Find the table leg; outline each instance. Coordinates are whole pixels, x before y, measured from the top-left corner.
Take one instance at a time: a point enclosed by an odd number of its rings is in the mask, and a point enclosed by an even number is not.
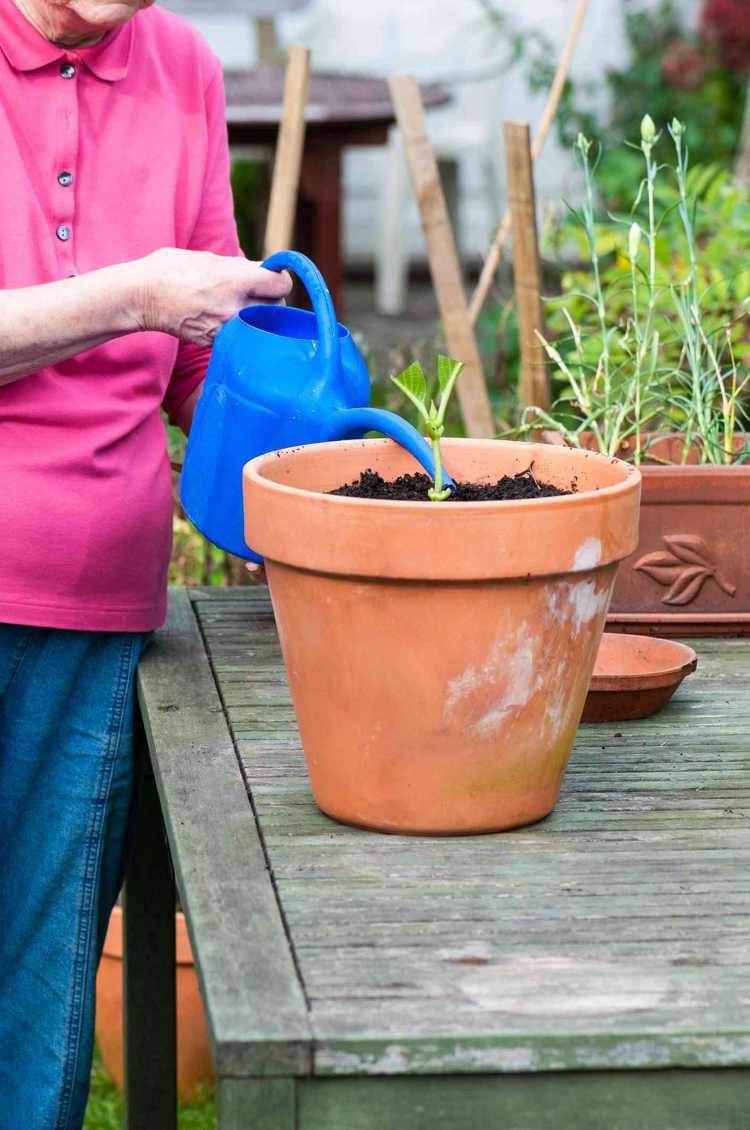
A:
[[[147,749],[143,749],[144,768],[139,821],[123,894],[124,963],[123,1022],[124,1036],[125,1130],[142,1130],[145,1126],[168,1130],[177,1126],[175,914],[175,887],[159,799]]]
[[[339,319],[343,308],[343,276],[341,226],[341,204],[342,194],[341,185],[342,165],[340,144],[334,138],[318,138],[308,133],[303,156],[297,218],[297,245],[317,266],[326,280]]]

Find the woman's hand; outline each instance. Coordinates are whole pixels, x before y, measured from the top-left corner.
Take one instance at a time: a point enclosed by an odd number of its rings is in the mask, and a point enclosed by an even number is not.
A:
[[[200,347],[210,347],[220,329],[245,306],[258,302],[281,303],[290,292],[292,280],[286,272],[272,272],[243,257],[226,257],[204,252],[166,248],[155,252],[134,264],[141,270],[141,279],[137,291],[137,316],[139,329],[163,332]]]
[[[248,573],[249,583],[255,585],[259,585],[268,584],[264,565],[246,561],[245,566]]]

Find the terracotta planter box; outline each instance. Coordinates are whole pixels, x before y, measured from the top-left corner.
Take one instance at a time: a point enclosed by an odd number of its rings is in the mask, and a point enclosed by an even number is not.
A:
[[[750,635],[750,464],[731,467],[699,466],[689,462],[686,466],[641,465],[642,485],[639,544],[637,550],[620,564],[608,620],[608,630],[642,632],[663,636]],[[651,450],[661,458],[679,459],[683,448],[679,438],[664,436]],[[547,442],[561,443],[556,433],[544,432]],[[585,446],[595,448],[591,437]]]

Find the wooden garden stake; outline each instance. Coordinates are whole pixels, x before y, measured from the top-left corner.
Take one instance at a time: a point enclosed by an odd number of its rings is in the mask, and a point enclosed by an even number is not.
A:
[[[427,133],[423,103],[418,85],[412,76],[400,76],[389,79],[389,84],[425,237],[429,264],[439,306],[448,349],[454,359],[464,362],[466,367],[457,391],[467,434],[475,438],[491,438],[495,431],[481,360],[472,323],[469,314],[457,251],[435,157]]]
[[[283,111],[277,141],[263,253],[265,258],[275,252],[289,248],[291,244],[298,196],[305,135],[305,109],[309,84],[310,52],[308,48],[294,45],[290,47],[285,79]]]
[[[564,89],[577,40],[589,0],[579,0],[569,35],[558,65],[532,148],[532,159],[535,163],[542,150],[556,113]],[[502,220],[484,264],[469,307],[472,323],[476,323],[496,273],[503,249],[511,229],[511,217],[509,209]]]
[[[541,295],[541,268],[539,259],[530,134],[528,123],[504,122],[506,168],[513,237],[513,273],[521,355],[519,395],[523,406],[535,405],[546,410],[550,404],[549,377],[544,354],[540,350],[536,332],[543,333],[543,309]]]

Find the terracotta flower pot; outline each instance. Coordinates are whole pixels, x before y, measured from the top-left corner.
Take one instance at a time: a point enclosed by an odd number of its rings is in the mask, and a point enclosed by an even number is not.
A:
[[[454,440],[444,443],[447,471],[467,481],[492,480],[533,466],[536,477],[564,487],[576,480],[577,494],[533,501],[466,504],[370,501],[323,494],[355,478],[368,467],[389,478],[415,470],[411,458],[391,441],[369,440],[315,445],[262,455],[244,467],[245,535],[265,560],[284,658],[315,798],[322,811],[344,822],[390,832],[456,834],[500,830],[532,822],[548,814],[556,802],[591,677],[617,567],[636,545],[640,475],[621,461],[562,448],[495,441]]]
[[[691,462],[684,466],[642,465],[642,501],[639,544],[636,551],[622,564],[614,591],[608,625],[609,629],[669,636],[690,636],[750,633],[750,554],[746,529],[750,492],[750,465],[724,466],[695,466],[696,454],[691,452]],[[661,459],[680,461],[683,444],[679,436],[661,436],[650,450]],[[558,445],[561,441],[558,433],[544,432],[545,439]],[[589,449],[596,447],[592,435],[583,439]],[[624,459],[632,453],[632,442],[621,452]]]
[[[213,1074],[205,1018],[184,914],[177,912],[176,918],[177,998],[177,1057],[178,1089],[181,1101],[191,1101],[199,1083],[213,1083]],[[96,1036],[104,1065],[112,1081],[121,1089],[123,1085],[123,1061],[122,908],[116,905],[111,915],[97,978]]]

